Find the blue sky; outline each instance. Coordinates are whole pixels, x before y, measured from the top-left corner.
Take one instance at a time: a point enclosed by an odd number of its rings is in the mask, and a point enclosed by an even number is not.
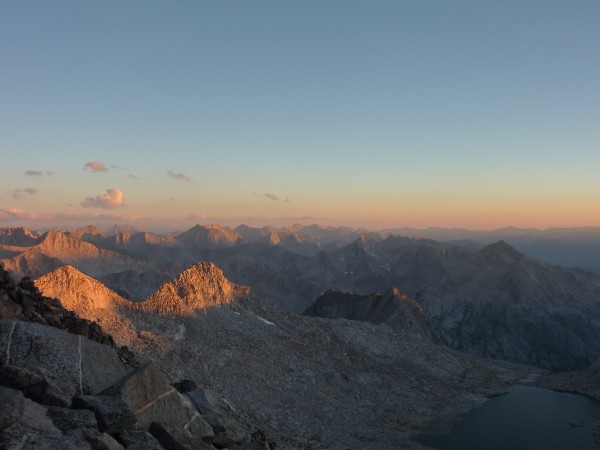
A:
[[[0,147],[6,162],[0,169],[0,224],[58,224],[63,221],[128,221],[186,226],[197,221],[237,224],[291,223],[299,221],[370,226],[458,226],[484,229],[508,225],[537,227],[599,225],[600,154],[600,1],[301,1],[204,2],[94,1],[4,1],[0,6]],[[122,193],[122,203],[86,202],[86,198],[101,198],[116,188]],[[88,161],[102,162],[108,170],[96,173],[82,168]],[[27,170],[42,171],[43,176],[25,176]],[[169,177],[168,170],[188,177]]]

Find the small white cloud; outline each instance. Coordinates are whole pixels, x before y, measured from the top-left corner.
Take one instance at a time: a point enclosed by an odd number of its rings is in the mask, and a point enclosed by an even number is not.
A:
[[[106,209],[111,209],[118,208],[124,206],[124,200],[125,202],[124,193],[120,189],[116,188],[112,189],[108,189],[104,195],[99,195],[95,197],[88,197],[80,203],[81,206],[86,207],[94,207]]]
[[[193,220],[201,220],[206,219],[207,216],[205,214],[197,212],[193,213],[192,213],[189,218]]]
[[[84,170],[88,169],[90,172],[94,173],[107,172],[108,170],[104,164],[100,162],[96,161],[91,161],[87,163],[86,163],[84,167]]]
[[[175,172],[172,170],[168,170],[167,173],[168,176],[175,179],[179,180],[188,181],[188,182],[191,181],[190,177],[187,175],[179,172]]]
[[[41,171],[35,170],[26,170],[24,173],[25,175],[35,177],[40,177],[44,175],[45,174]],[[48,174],[50,174],[49,172]]]
[[[279,201],[280,199],[277,195],[270,193],[266,193],[265,192],[264,197],[272,201]]]

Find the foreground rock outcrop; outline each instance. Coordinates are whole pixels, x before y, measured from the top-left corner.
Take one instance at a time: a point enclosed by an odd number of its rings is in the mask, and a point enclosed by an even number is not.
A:
[[[0,319],[17,320],[42,324],[66,330],[72,333],[82,335],[100,343],[116,346],[112,336],[104,332],[101,326],[91,320],[78,316],[75,312],[65,308],[60,301],[54,298],[43,296],[37,288],[32,280],[24,277],[18,284],[12,279],[10,273],[0,268]]]
[[[92,340],[83,334],[76,334],[60,328],[62,322],[54,320],[32,322],[17,301],[18,286],[2,271],[0,282],[0,310],[4,318],[0,320],[0,402],[0,448],[11,449],[182,449],[199,450],[221,448],[226,444],[231,448],[271,448],[262,431],[243,419],[229,401],[215,393],[207,394],[206,389],[188,392],[185,397],[175,389],[155,365],[149,363],[135,369],[111,337],[102,331],[100,336],[109,338]],[[38,309],[46,302],[58,303],[57,310],[64,313],[59,301],[46,298],[33,288],[30,292]],[[101,309],[109,303],[98,302],[90,307]],[[97,325],[83,319],[75,318],[85,324]]]

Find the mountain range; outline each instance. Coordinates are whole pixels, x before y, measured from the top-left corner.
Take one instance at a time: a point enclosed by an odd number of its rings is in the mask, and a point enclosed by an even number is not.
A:
[[[543,379],[544,384],[592,393],[600,351],[600,275],[583,270],[549,265],[524,254],[502,240],[484,246],[411,237],[357,232],[346,228],[292,227],[287,229],[208,226],[196,226],[186,231],[165,235],[118,228],[106,233],[96,227],[39,233],[23,229],[2,231],[3,265],[18,276],[30,276],[15,287],[3,271],[0,280],[0,330],[0,348],[5,355],[27,347],[26,341],[11,347],[19,307],[30,321],[82,331],[83,335],[119,348],[121,361],[157,367],[169,380],[188,380],[225,395],[280,448],[417,448],[410,436],[421,431],[444,430],[456,415],[482,404],[488,396],[500,393],[527,375],[543,372],[503,360],[554,370],[592,369]],[[17,326],[18,333],[31,332],[25,326]],[[4,304],[11,297],[21,305]],[[69,311],[61,313],[57,302]],[[63,345],[53,337],[53,346]],[[10,361],[29,356],[15,355]]]
[[[291,312],[303,313],[328,289],[344,290],[359,296],[388,292],[393,286],[405,293],[417,303],[440,341],[454,348],[484,357],[502,359],[555,370],[580,369],[597,361],[600,354],[600,275],[582,270],[549,265],[521,253],[503,240],[483,247],[392,235],[385,237],[376,233],[360,234],[359,229],[292,226],[287,229],[239,227],[234,230],[218,225],[196,226],[186,231],[161,236],[146,232],[117,229],[111,234],[90,226],[82,229],[38,233],[17,229],[0,234],[6,244],[27,244],[11,247],[11,254],[2,260],[4,267],[18,276],[40,277],[66,264],[94,277],[125,300],[143,301],[188,267],[201,261],[212,262],[234,283],[247,286],[266,303]]]
[[[125,345],[143,361],[152,361],[171,379],[190,379],[223,394],[246,412],[282,448],[382,448],[415,447],[409,438],[417,431],[439,427],[446,419],[482,403],[486,396],[501,392],[528,373],[531,369],[481,360],[452,350],[431,340],[430,329],[418,306],[395,289],[387,293],[388,313],[396,318],[393,326],[354,320],[332,320],[289,313],[267,305],[248,288],[231,283],[217,266],[198,262],[164,285],[142,302],[127,301],[91,277],[70,266],[61,267],[35,281],[43,296],[59,296],[62,303],[82,318],[96,321],[114,338],[117,345]],[[408,309],[413,326],[408,333],[403,331],[399,321]]]

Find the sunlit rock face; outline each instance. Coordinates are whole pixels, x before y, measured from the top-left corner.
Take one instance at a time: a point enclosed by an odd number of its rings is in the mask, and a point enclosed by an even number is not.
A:
[[[165,314],[189,314],[199,309],[228,304],[251,293],[249,288],[235,285],[225,278],[222,271],[213,264],[201,262],[184,271],[172,281],[163,285],[160,289],[146,300],[138,304],[140,308]]]

